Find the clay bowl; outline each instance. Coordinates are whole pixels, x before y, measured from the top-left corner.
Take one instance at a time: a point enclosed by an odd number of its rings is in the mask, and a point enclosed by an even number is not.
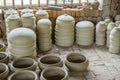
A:
[[[20,70],[18,71],[17,71],[12,74],[8,77],[8,80],[38,80],[37,74],[35,72],[28,70]]]
[[[21,57],[23,58],[19,58],[14,60],[10,63],[10,68],[12,72],[14,72],[18,70],[24,69],[25,70],[30,70],[35,71],[36,69],[36,63],[34,59],[26,57]]]
[[[68,72],[66,70],[59,67],[48,67],[50,68],[45,68],[41,73],[40,80],[68,80]]]
[[[9,60],[9,58],[8,54],[4,52],[0,52],[0,62],[3,63],[8,64]]]
[[[55,54],[49,54],[45,55],[39,58],[38,60],[38,64],[40,69],[43,69],[47,67],[54,66],[62,67],[63,65],[63,60],[59,55]]]
[[[2,80],[6,79],[9,73],[9,69],[7,65],[3,63],[0,63],[0,80]]]
[[[65,60],[65,64],[66,66],[69,70],[70,71],[74,72],[85,71],[87,68],[89,64],[89,63],[85,56],[84,56],[79,53],[71,53],[67,55]]]

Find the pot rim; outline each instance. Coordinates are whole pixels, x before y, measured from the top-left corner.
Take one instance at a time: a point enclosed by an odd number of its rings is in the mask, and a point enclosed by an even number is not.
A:
[[[7,53],[5,52],[0,52],[0,54],[4,54],[6,56],[4,58],[0,60],[1,61],[2,61],[8,58],[9,57]]]
[[[9,69],[7,65],[4,63],[0,63],[0,65],[4,66],[5,67],[5,71],[0,74],[1,75],[5,74]]]

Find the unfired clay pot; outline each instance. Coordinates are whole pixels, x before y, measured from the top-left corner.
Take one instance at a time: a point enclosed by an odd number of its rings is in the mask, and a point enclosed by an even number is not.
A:
[[[54,54],[48,54],[46,55],[45,55],[39,58],[38,60],[38,64],[40,69],[43,69],[47,67],[54,66],[62,67],[63,66],[63,62],[62,58],[58,55]]]
[[[35,71],[36,69],[36,64],[35,60],[31,58],[23,57],[24,58],[20,58],[15,60],[10,63],[10,67],[11,71],[15,72],[15,71],[23,69],[26,70],[31,70]]]
[[[44,69],[41,73],[40,80],[68,80],[68,72],[64,69],[57,67],[51,67]]]
[[[3,63],[7,64],[9,61],[9,57],[7,53],[5,52],[0,52],[0,62]]]
[[[89,61],[86,59],[87,58],[79,53],[71,53],[67,55],[66,58],[65,63],[66,65],[69,70],[70,71],[77,72],[86,70],[89,64]]]
[[[0,63],[0,80],[5,80],[3,79],[7,80],[6,79],[9,73],[9,69],[7,65],[3,63]]]
[[[19,70],[21,71],[17,71],[9,76],[8,79],[9,80],[38,80],[37,74],[35,72],[28,70]]]

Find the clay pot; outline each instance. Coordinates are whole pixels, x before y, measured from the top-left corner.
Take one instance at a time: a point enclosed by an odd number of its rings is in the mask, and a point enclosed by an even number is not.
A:
[[[38,61],[39,68],[42,69],[52,66],[56,66],[61,67],[63,66],[63,62],[62,58],[58,55],[54,54],[49,54],[45,55],[39,58]]]
[[[31,70],[35,71],[36,69],[36,64],[35,60],[31,58],[23,57],[24,58],[20,58],[15,60],[10,63],[10,67],[11,71],[15,72],[15,71],[23,69],[26,70]]]
[[[8,54],[4,52],[0,52],[0,62],[3,63],[8,64],[9,60],[9,58]]]
[[[65,63],[67,67],[69,70],[75,72],[73,71],[77,72],[87,70],[88,64],[89,66],[89,61],[87,60],[85,56],[84,56],[79,53],[71,53],[67,55],[66,58]]]
[[[93,1],[91,4],[92,4],[92,8],[95,10],[98,9],[99,5],[100,4],[98,0]]]
[[[0,80],[2,80],[6,79],[9,73],[9,69],[7,65],[3,63],[0,63]]]
[[[37,74],[35,72],[28,70],[19,70],[21,71],[17,71],[9,76],[8,79],[9,80],[38,80]]]
[[[57,67],[52,67],[44,69],[41,73],[40,80],[68,80],[68,72],[64,69]]]
[[[5,51],[6,49],[6,48],[5,44],[1,43],[0,44],[0,51]]]

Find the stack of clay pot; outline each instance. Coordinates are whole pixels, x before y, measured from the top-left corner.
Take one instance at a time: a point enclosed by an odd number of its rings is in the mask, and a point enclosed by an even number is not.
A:
[[[118,27],[114,27],[110,34],[110,41],[109,52],[114,53],[119,53],[120,51],[120,26]]]
[[[12,14],[14,14],[18,15],[17,11],[13,9],[10,9],[6,11],[4,16],[5,18],[6,20],[8,16]]]
[[[33,10],[28,8],[24,8],[26,9],[21,10],[21,15],[25,14],[26,13],[33,13]]]
[[[8,49],[11,59],[15,59],[15,58],[28,56],[34,58],[36,57],[36,36],[34,32],[30,29],[26,28],[17,28],[13,30],[8,34]]]
[[[40,19],[37,24],[37,31],[38,43],[39,49],[42,51],[47,51],[51,49],[52,45],[51,33],[52,25],[50,20],[48,19]]]
[[[6,33],[8,36],[8,33],[12,30],[16,28],[19,28],[21,25],[21,21],[20,17],[16,14],[12,14],[8,16],[5,22],[6,22]]]
[[[29,28],[35,32],[36,32],[36,19],[33,13],[24,13],[21,17],[22,25],[23,27],[28,28]]]
[[[105,22],[103,21],[101,21],[97,23],[96,28],[96,45],[101,46],[105,45],[105,40],[106,42],[105,36],[106,38],[106,32],[107,26]]]
[[[107,30],[106,35],[107,33],[106,42],[106,47],[108,47],[109,49],[110,39],[109,37],[111,32],[114,27],[117,27],[115,23],[111,22],[110,22],[107,27]]]
[[[55,32],[55,41],[56,45],[64,47],[68,47],[73,45],[74,41],[74,27],[75,21],[73,17],[69,15],[65,14],[60,16],[59,16],[56,21]]]
[[[49,18],[48,12],[44,10],[38,10],[35,15],[36,17],[36,21],[39,22],[37,21],[41,19],[45,19]]]
[[[94,24],[92,22],[88,21],[81,21],[77,23],[76,26],[76,42],[78,45],[85,46],[89,46],[93,44],[94,38]]]

